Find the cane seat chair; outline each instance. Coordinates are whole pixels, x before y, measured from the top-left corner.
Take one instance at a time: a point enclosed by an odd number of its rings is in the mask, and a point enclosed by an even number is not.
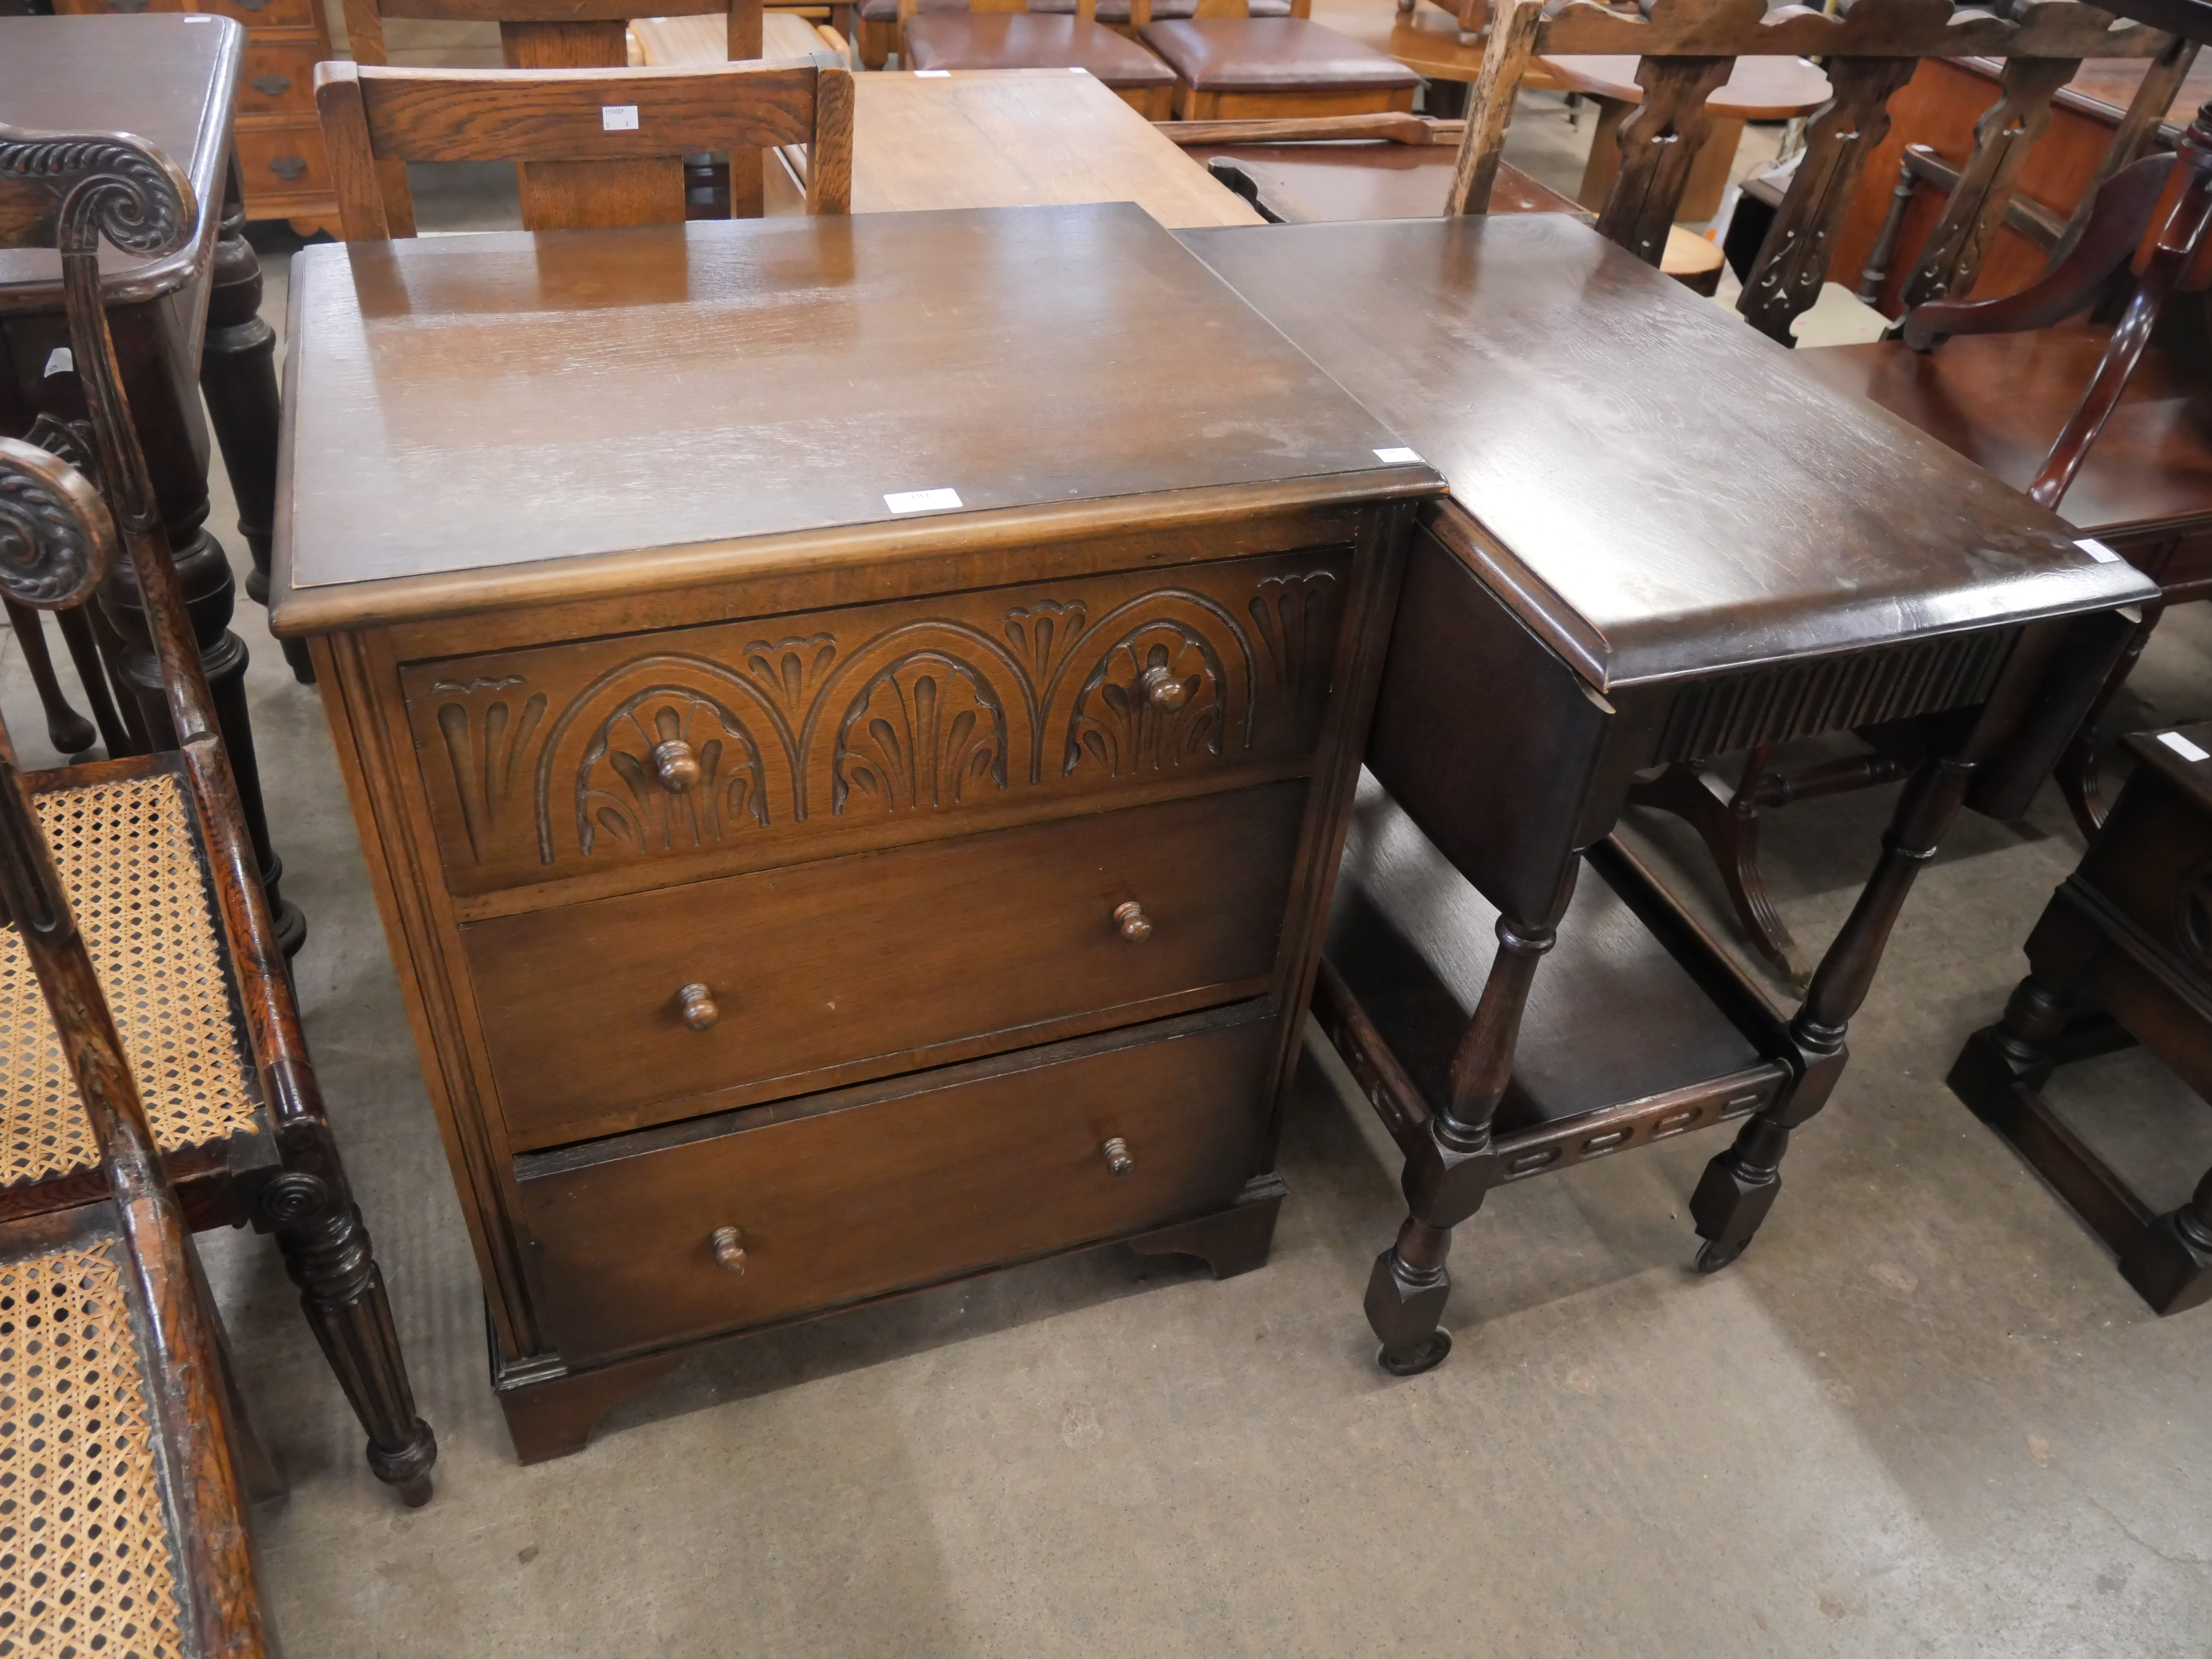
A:
[[[541,70],[398,70],[330,61],[316,67],[316,94],[346,241],[380,240],[416,234],[405,162],[513,161],[524,166],[522,203],[526,228],[545,230],[681,222],[687,217],[686,158],[723,149],[732,155],[733,213],[741,206],[736,159],[774,147],[807,147],[806,210],[840,215],[849,212],[853,106],[852,73],[844,68],[793,63]]]
[[[1032,13],[1020,1],[982,0],[960,9],[920,9],[917,0],[899,0],[902,66],[918,71],[1060,69],[1086,71],[1151,120],[1168,119],[1176,82],[1175,72],[1152,53],[1095,19],[1094,0],[1079,0],[1075,12],[1064,14]]]
[[[381,1277],[324,1109],[173,565],[123,393],[99,288],[98,247],[103,235],[127,254],[157,258],[174,246],[193,222],[188,180],[167,159],[128,134],[74,137],[0,128],[0,238],[61,251],[70,334],[90,418],[46,448],[15,444],[0,471],[0,582],[18,602],[52,608],[81,584],[44,574],[34,556],[90,561],[99,549],[78,522],[93,520],[104,496],[143,599],[179,748],[40,774],[25,779],[119,1030],[123,1054],[143,1083],[152,1134],[187,1221],[195,1227],[246,1224],[273,1234],[313,1329],[368,1435],[370,1468],[412,1504],[428,1500],[436,1441],[416,1409]],[[104,1186],[99,1140],[70,1085],[76,1033],[50,1018],[33,951],[13,935],[0,941],[0,1223],[30,1222],[95,1200]]]
[[[55,1054],[55,1088],[67,1095],[71,1141],[86,1146],[101,1190],[86,1202],[0,1220],[0,1651],[14,1654],[218,1655],[252,1659],[270,1650],[247,1537],[252,1487],[271,1488],[275,1477],[239,1409],[217,1321],[101,983],[5,731],[0,727],[0,910],[10,980],[28,980],[48,1027],[70,1033]],[[58,591],[89,594],[113,551],[114,534],[96,498],[62,462],[19,441],[0,440],[0,486],[15,501],[39,500],[49,533],[8,562],[0,580],[10,588],[59,570]],[[144,981],[174,983],[158,969]]]

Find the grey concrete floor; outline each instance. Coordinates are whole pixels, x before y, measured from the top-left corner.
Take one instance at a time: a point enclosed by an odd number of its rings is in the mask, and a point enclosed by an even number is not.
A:
[[[617,1412],[580,1455],[519,1468],[487,1389],[480,1291],[321,713],[241,599],[253,714],[276,835],[312,930],[296,969],[313,1054],[390,1285],[421,1404],[443,1447],[434,1502],[406,1513],[366,1472],[358,1434],[264,1240],[222,1234],[205,1247],[257,1418],[293,1486],[261,1518],[266,1589],[295,1655],[366,1656],[1569,1655],[2204,1655],[2212,1651],[2212,1309],[2161,1322],[2133,1297],[2100,1247],[1941,1084],[1966,1033],[1995,1016],[2021,968],[2018,945],[2081,844],[2050,795],[2020,828],[1968,821],[1921,882],[1852,1041],[1853,1059],[1831,1109],[1797,1139],[1782,1201],[1747,1257],[1717,1278],[1696,1278],[1686,1202],[1712,1136],[1504,1189],[1459,1234],[1449,1363],[1406,1382],[1379,1373],[1358,1305],[1369,1264],[1401,1216],[1394,1180],[1333,1057],[1309,1057],[1281,1158],[1291,1193],[1270,1265],[1235,1281],[1113,1249],[1035,1266],[703,1353]],[[2068,1108],[2166,1203],[2212,1159],[2212,1115],[2143,1055],[2118,1054],[2069,1078]],[[1808,942],[1826,939],[1869,864],[1892,791],[1786,808],[1771,819],[1770,868],[1784,913]],[[2136,727],[2212,714],[2212,615],[2196,606],[2166,620],[2112,724]],[[1675,826],[1654,817],[1634,827],[1698,902],[1717,902],[1711,872]],[[26,759],[39,763],[38,720],[12,644],[0,680]],[[245,568],[221,480],[212,523]]]

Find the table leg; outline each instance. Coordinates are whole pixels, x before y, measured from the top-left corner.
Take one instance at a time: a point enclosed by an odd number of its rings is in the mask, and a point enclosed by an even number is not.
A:
[[[259,314],[264,278],[256,253],[243,234],[245,218],[234,161],[228,179],[209,300],[199,382],[240,513],[238,528],[247,542],[253,566],[246,584],[249,598],[267,604],[276,483],[280,405],[275,362],[276,333]],[[303,641],[284,641],[283,649],[296,680],[311,684],[313,676]]]

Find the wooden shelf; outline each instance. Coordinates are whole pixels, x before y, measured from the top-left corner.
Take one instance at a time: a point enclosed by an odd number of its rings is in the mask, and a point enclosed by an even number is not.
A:
[[[1492,1124],[1504,1180],[1518,1179],[1749,1114],[1773,1099],[1788,1079],[1782,1016],[1616,842],[1589,854],[1554,947],[1537,971],[1516,1050],[1513,1076]],[[1394,1133],[1402,1140],[1446,1101],[1451,1054],[1471,1019],[1494,954],[1497,912],[1371,777],[1364,777],[1334,904],[1316,1013]]]

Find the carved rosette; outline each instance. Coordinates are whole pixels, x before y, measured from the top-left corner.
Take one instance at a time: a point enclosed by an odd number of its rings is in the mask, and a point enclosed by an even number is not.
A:
[[[113,522],[89,480],[68,463],[45,450],[15,440],[0,439],[0,589],[14,602],[37,609],[57,609],[80,603],[96,589],[113,562],[116,543]]]
[[[601,833],[626,853],[662,852],[713,845],[747,823],[763,825],[770,822],[765,771],[759,744],[738,713],[714,697],[682,685],[657,685],[629,696],[603,720],[586,747],[577,772],[574,807],[578,849],[588,856]],[[678,782],[667,764],[671,755],[688,757],[696,769]]]
[[[1114,643],[1081,685],[1066,729],[1061,772],[1072,775],[1087,759],[1114,778],[1140,772],[1179,769],[1189,762],[1221,755],[1228,698],[1228,677],[1220,652],[1204,635],[1178,621],[1164,619],[1140,623]],[[1155,685],[1175,696],[1171,703],[1151,694]]]
[[[931,649],[906,653],[873,674],[860,689],[838,727],[832,763],[832,811],[842,814],[856,793],[888,811],[920,809],[939,810],[964,803],[971,788],[1006,788],[1008,724],[1005,705],[982,669],[945,651]]]

